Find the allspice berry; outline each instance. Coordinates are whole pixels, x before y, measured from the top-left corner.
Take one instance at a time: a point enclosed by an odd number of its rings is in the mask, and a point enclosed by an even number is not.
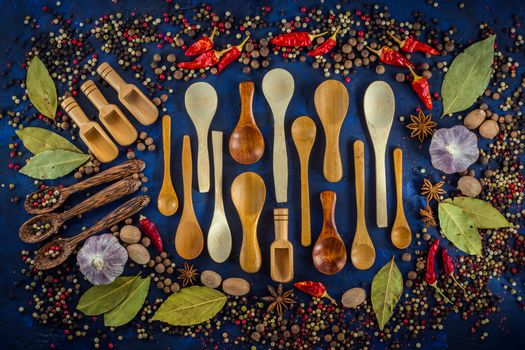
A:
[[[478,196],[481,192],[482,191],[482,187],[479,181],[479,180],[474,177],[470,176],[464,176],[459,179],[458,184],[458,190],[464,195],[470,197],[474,197]]]
[[[485,121],[486,115],[487,115],[485,111],[481,109],[476,109],[468,113],[464,120],[464,124],[468,129],[473,130],[477,128]]]
[[[497,122],[493,120],[489,119],[490,120],[485,120],[481,125],[479,129],[479,133],[483,138],[492,139],[498,135],[499,131],[499,127]]]

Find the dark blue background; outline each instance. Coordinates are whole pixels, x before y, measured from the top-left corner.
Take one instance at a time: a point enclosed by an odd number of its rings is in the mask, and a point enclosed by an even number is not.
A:
[[[387,172],[389,195],[389,225],[393,222],[395,211],[394,181],[392,167],[392,150],[400,146],[404,152],[404,182],[405,210],[414,233],[420,232],[422,225],[417,212],[424,202],[417,192],[422,181],[421,168],[426,169],[426,175],[437,181],[441,175],[430,166],[427,141],[421,149],[418,142],[409,138],[407,130],[397,117],[412,113],[418,102],[408,85],[395,82],[393,78],[398,69],[389,66],[384,75],[378,76],[373,69],[360,69],[347,86],[350,94],[350,109],[342,129],[340,143],[343,162],[343,179],[337,184],[327,183],[322,174],[324,134],[313,104],[313,92],[317,85],[325,79],[320,71],[311,69],[309,63],[284,64],[275,58],[270,67],[285,67],[295,78],[295,92],[286,116],[286,129],[289,165],[288,207],[290,211],[290,238],[295,248],[295,280],[313,279],[325,282],[334,297],[339,298],[346,289],[360,285],[368,291],[373,274],[393,255],[404,274],[414,265],[400,261],[402,251],[394,249],[389,240],[390,229],[377,229],[375,225],[373,160],[371,145],[361,109],[364,91],[369,83],[377,79],[387,80],[395,91],[397,107],[387,151]],[[262,93],[261,82],[266,70],[260,70],[247,76],[240,73],[240,65],[236,64],[219,77],[211,76],[205,80],[214,86],[219,96],[219,105],[210,129],[225,131],[224,182],[225,205],[229,223],[233,233],[233,250],[229,260],[222,264],[213,263],[206,251],[195,262],[199,269],[209,268],[220,272],[223,277],[240,276],[248,279],[253,285],[253,292],[260,293],[269,281],[269,246],[274,237],[272,209],[276,207],[272,174],[272,115]],[[300,246],[300,214],[298,157],[290,135],[290,127],[294,119],[301,115],[310,115],[315,121],[319,130],[310,161],[310,180],[313,242],[321,229],[320,190],[331,189],[337,192],[336,222],[343,239],[350,247],[354,234],[356,221],[352,145],[356,139],[364,140],[367,178],[367,219],[369,231],[376,247],[377,257],[375,265],[369,271],[357,271],[349,261],[343,271],[335,276],[327,277],[317,272],[311,261],[311,249]],[[14,194],[23,196],[34,189],[31,179],[7,169],[9,161],[7,145],[15,131],[4,120],[0,125],[0,183],[7,186],[0,189],[1,255],[0,300],[4,301],[0,310],[2,343],[8,348],[46,349],[51,338],[64,348],[72,347],[59,332],[33,324],[30,312],[20,314],[16,309],[21,305],[27,306],[30,296],[21,289],[13,289],[14,274],[22,267],[19,257],[20,250],[33,248],[20,242],[17,232],[19,225],[28,218],[20,203],[14,207],[8,200]],[[478,39],[478,24],[485,20],[498,29],[498,43],[509,39],[500,30],[513,24],[511,15],[516,14],[524,19],[524,3],[507,0],[503,1],[466,1],[465,9],[459,11],[456,1],[441,1],[439,10],[422,1],[385,1],[396,20],[411,20],[410,13],[417,8],[429,18],[438,17],[442,31],[456,25],[459,29],[455,41],[463,43]],[[504,292],[499,282],[494,281],[492,285],[496,293],[502,296],[501,314],[509,318],[501,324],[497,318],[486,328],[490,337],[483,343],[469,332],[470,322],[460,321],[454,317],[447,321],[445,331],[432,334],[423,341],[423,347],[429,349],[470,349],[519,348],[525,341],[525,334],[521,329],[525,319],[525,314],[517,310],[514,298]],[[236,176],[244,171],[255,171],[264,178],[267,188],[267,199],[259,225],[259,238],[263,254],[263,265],[259,272],[251,275],[242,272],[237,262],[242,233],[239,220],[229,195],[230,184]],[[0,15],[0,50],[2,54],[0,64],[13,63],[12,76],[23,77],[24,72],[20,67],[30,36],[35,33],[22,24],[25,14],[36,17],[44,30],[50,30],[49,15],[41,12],[40,7],[51,2],[2,0]],[[252,79],[255,83],[254,114],[265,138],[266,151],[261,161],[251,166],[243,166],[234,162],[227,151],[227,141],[240,113],[238,82]],[[191,135],[195,165],[196,153],[196,137],[194,128],[184,108],[184,92],[190,84],[178,81],[167,84],[175,90],[167,104],[167,113],[173,117],[172,144],[172,175],[177,193],[182,197],[181,164],[181,147],[183,134]],[[160,14],[166,9],[165,1],[121,1],[116,5],[108,0],[64,1],[57,11],[67,15],[74,14],[75,24],[89,17],[94,18],[115,11]],[[175,254],[173,239],[181,213],[168,218],[161,216],[156,210],[156,199],[161,183],[161,152],[137,152],[138,157],[146,160],[149,192],[153,200],[144,213],[157,223],[170,253]],[[318,2],[268,1],[222,1],[213,7],[219,14],[230,8],[237,18],[254,12],[255,4],[272,6],[272,19],[277,19],[280,8],[285,8],[287,18],[297,15],[300,5],[310,6]],[[134,330],[118,332],[128,334],[125,349],[191,348],[198,345],[196,341],[159,335],[160,344],[136,342]],[[208,230],[213,210],[213,188],[204,195],[196,190],[196,171],[194,171],[194,203],[197,215],[204,232]],[[85,215],[83,220],[71,220],[66,235],[77,234],[82,225],[89,226],[110,210],[110,206]],[[22,96],[18,88],[3,91],[0,101],[3,110],[13,110],[11,95]],[[160,123],[144,128],[130,118],[137,127],[151,134],[161,148]],[[80,93],[78,103],[93,116],[95,109]],[[442,76],[437,71],[431,81],[433,91],[438,91]],[[89,339],[75,342],[77,349],[93,348]],[[144,65],[148,67],[152,55],[160,50],[150,45]],[[117,102],[115,91],[106,88],[105,93],[110,101]],[[456,123],[455,118],[438,120],[440,127]],[[435,103],[434,114],[437,120],[441,110],[441,103]],[[363,8],[362,3],[352,2],[344,8]],[[113,58],[97,50],[100,57],[114,63]],[[68,184],[75,181],[69,176],[58,182]],[[423,62],[423,56],[414,55],[415,63]],[[15,300],[7,300],[7,294],[16,292]],[[328,1],[322,6],[334,8],[335,2]],[[6,188],[10,182],[17,186],[12,192]],[[123,75],[130,81],[135,82],[128,73]],[[101,45],[90,38],[97,49]],[[523,55],[514,58],[523,63]],[[161,53],[168,53],[172,49],[164,48]],[[417,249],[414,241],[409,251]],[[123,151],[119,160],[125,159]],[[451,176],[451,184],[457,181]]]

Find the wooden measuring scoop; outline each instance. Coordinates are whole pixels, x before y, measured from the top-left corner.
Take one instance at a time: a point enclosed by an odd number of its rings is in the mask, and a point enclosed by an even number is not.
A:
[[[257,162],[263,155],[265,147],[263,136],[257,126],[252,111],[252,104],[254,92],[254,82],[240,82],[239,87],[241,102],[241,113],[237,124],[229,139],[229,148],[232,158],[239,163],[244,164],[251,164]]]
[[[282,283],[290,282],[294,276],[294,267],[293,248],[292,244],[288,239],[288,208],[276,208],[274,211],[275,239],[270,246],[270,256],[271,276],[272,280]]]
[[[320,195],[323,211],[323,224],[321,232],[313,248],[312,252],[313,262],[315,266],[320,272],[328,275],[332,275],[342,270],[346,263],[347,259],[346,247],[338,232],[335,221],[335,215],[336,193],[332,191],[323,191]]]
[[[243,229],[243,238],[240,253],[240,266],[245,272],[254,273],[260,269],[261,263],[261,253],[257,237],[257,226],[259,218],[263,208],[266,196],[266,188],[263,179],[255,173],[251,172],[245,172],[236,177],[233,182],[231,188],[231,197],[234,205],[238,213]]]
[[[162,186],[157,200],[157,204],[159,211],[162,215],[169,216],[173,215],[178,209],[179,204],[177,195],[173,186],[171,175],[171,117],[165,114],[162,118],[162,129],[163,147],[164,169]]]
[[[129,121],[120,108],[113,104],[110,104],[92,80],[88,80],[80,86],[82,91],[99,111],[99,118],[105,127],[113,137],[117,143],[123,146],[127,146],[136,141],[138,135],[136,129]]]
[[[405,249],[410,245],[412,237],[411,231],[404,213],[403,205],[402,184],[402,175],[403,171],[402,160],[402,151],[399,147],[394,150],[394,163],[396,187],[396,197],[397,205],[395,221],[394,222],[391,233],[391,239],[394,246],[399,249]]]
[[[182,158],[183,182],[184,193],[183,204],[183,209],[180,221],[175,236],[175,245],[177,253],[184,259],[189,260],[193,259],[199,256],[203,249],[204,243],[203,233],[195,215],[192,200],[192,158],[190,140],[190,136],[186,135],[183,137]]]
[[[158,116],[158,110],[155,106],[143,93],[143,92],[134,85],[126,83],[114,69],[106,62],[103,62],[97,69],[97,73],[117,91],[119,100],[133,115],[142,125],[149,125],[155,122]]]
[[[217,107],[217,94],[215,90],[210,84],[203,82],[198,82],[191,85],[187,90],[185,96],[185,103],[186,109],[195,127],[197,134],[198,149],[197,158],[197,171],[199,192],[208,192],[210,187],[210,167],[208,145],[208,131],[212,120],[215,114]]]
[[[85,143],[99,161],[105,163],[110,162],[118,156],[118,149],[116,146],[99,124],[90,120],[76,102],[73,97],[68,97],[62,101],[61,106],[79,127],[79,134],[84,143]]]

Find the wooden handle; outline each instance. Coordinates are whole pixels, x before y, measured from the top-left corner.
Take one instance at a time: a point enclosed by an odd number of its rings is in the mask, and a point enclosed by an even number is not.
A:
[[[306,247],[311,245],[311,233],[310,210],[309,189],[308,166],[308,159],[304,160],[300,159],[301,185],[301,244]]]
[[[365,209],[364,205],[365,197],[365,186],[364,173],[365,169],[364,160],[364,142],[358,140],[353,143],[354,153],[355,182],[356,197],[357,217],[358,225],[366,223],[365,218]]]
[[[246,81],[239,84],[239,90],[241,101],[241,112],[238,125],[255,125],[255,122],[252,109],[252,105],[254,92],[254,83],[250,81]]]
[[[61,106],[64,110],[75,123],[80,127],[84,124],[90,121],[90,120],[81,108],[73,97],[68,97],[62,101]]]
[[[163,178],[163,182],[167,182],[171,183],[171,166],[170,162],[171,154],[170,152],[171,148],[171,117],[168,115],[164,115],[162,119],[162,128],[163,150],[164,171]]]
[[[387,227],[388,223],[387,203],[386,182],[385,157],[385,148],[375,148],[375,159],[376,181],[376,222],[378,227],[381,228]]]
[[[403,210],[403,207],[402,180],[403,165],[402,160],[402,151],[400,148],[396,148],[393,153],[396,188],[396,198],[398,210]]]
[[[92,80],[87,81],[81,85],[81,90],[87,97],[94,106],[99,110],[103,107],[109,104],[109,103],[102,93],[95,84]]]
[[[288,241],[288,208],[275,208],[274,211],[275,240],[283,240]]]
[[[188,208],[193,208],[192,199],[192,157],[190,139],[189,135],[184,135],[183,139],[182,156],[182,167],[184,198],[184,211],[188,205]]]
[[[253,273],[258,272],[260,268],[262,263],[261,253],[260,248],[257,237],[257,220],[246,219],[242,222],[243,232],[243,238],[240,253],[240,265],[243,271],[249,273]]]
[[[208,145],[208,130],[198,129],[197,134],[198,142],[197,165],[197,171],[199,192],[204,193],[209,192],[210,184],[210,167]]]
[[[277,203],[282,203],[287,202],[288,169],[287,152],[285,140],[284,121],[284,116],[279,118],[274,115],[274,120],[280,120],[280,122],[274,124],[274,136],[273,159],[273,170],[276,199]],[[284,111],[282,111],[283,115]]]
[[[112,86],[112,88],[119,92],[122,86],[126,85],[126,83],[114,69],[106,62],[103,62],[97,69],[97,73],[107,82]]]
[[[335,236],[337,229],[336,230],[335,217],[336,193],[333,191],[322,191],[320,195],[320,199],[322,204],[323,212],[323,226],[321,234],[325,236]]]
[[[326,145],[324,157],[323,168],[323,172],[326,179],[330,182],[337,182],[341,180],[342,176],[342,164],[339,147],[339,134],[335,135],[326,135]]]
[[[224,211],[223,202],[222,186],[223,170],[223,157],[222,153],[223,149],[223,133],[220,131],[212,131],[212,140],[213,152],[214,166],[215,200],[215,211],[220,210]]]

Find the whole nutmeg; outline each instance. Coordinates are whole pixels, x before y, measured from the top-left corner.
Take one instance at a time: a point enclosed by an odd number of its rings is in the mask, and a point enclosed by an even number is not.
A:
[[[479,133],[483,138],[492,139],[498,135],[499,131],[499,127],[497,122],[489,119],[490,120],[485,120],[481,125],[479,129]]]
[[[470,197],[474,197],[478,196],[481,192],[482,191],[482,187],[479,181],[475,177],[469,176],[464,176],[459,179],[458,184],[458,190],[464,195]]]
[[[135,244],[131,244],[127,246],[127,250],[129,258],[136,263],[142,265],[144,265],[148,263],[150,259],[150,255],[148,251],[143,245],[137,243]]]
[[[126,225],[121,228],[119,237],[124,243],[128,244],[132,244],[137,243],[140,241],[141,235],[139,228],[133,225]]]
[[[464,120],[464,124],[468,129],[473,130],[477,128],[482,124],[485,119],[487,115],[485,111],[481,109],[476,109],[467,114],[467,115]]]

